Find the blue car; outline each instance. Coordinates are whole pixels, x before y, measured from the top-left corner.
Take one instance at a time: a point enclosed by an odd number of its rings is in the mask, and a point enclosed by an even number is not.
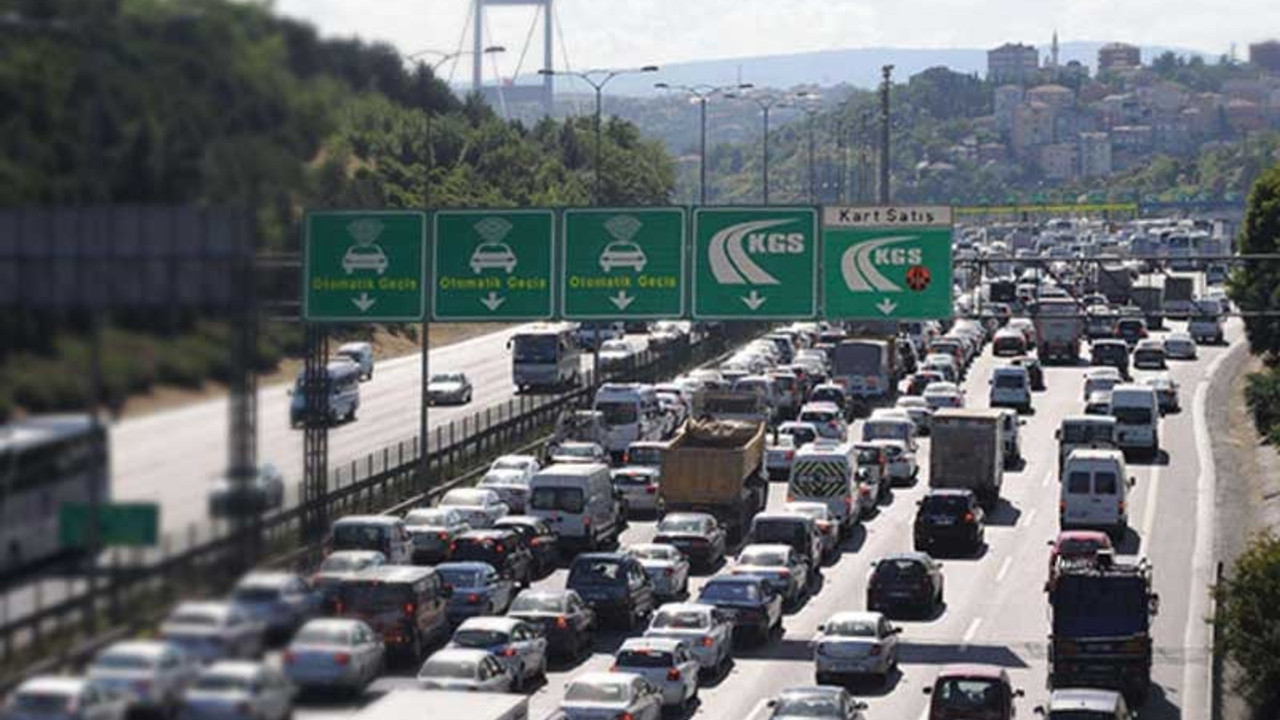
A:
[[[435,568],[443,583],[450,593],[447,609],[447,615],[450,623],[457,624],[470,617],[505,614],[517,590],[513,579],[502,577],[491,564],[480,562],[452,562],[440,564]]]

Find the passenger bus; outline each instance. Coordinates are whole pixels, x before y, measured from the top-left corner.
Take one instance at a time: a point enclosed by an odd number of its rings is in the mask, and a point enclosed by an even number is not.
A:
[[[67,414],[30,417],[0,426],[0,577],[8,577],[20,572],[37,569],[40,565],[71,557],[60,545],[59,518],[61,504],[69,502],[87,502],[95,492],[102,502],[109,501],[108,454],[105,429],[86,415]]]
[[[521,393],[533,389],[555,389],[579,385],[581,372],[581,350],[577,344],[573,326],[568,324],[539,324],[519,331],[510,338],[507,345],[512,351],[513,382]]]

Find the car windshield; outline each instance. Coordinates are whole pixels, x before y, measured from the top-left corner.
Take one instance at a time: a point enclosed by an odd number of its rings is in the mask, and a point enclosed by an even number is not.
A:
[[[737,602],[753,602],[759,600],[760,596],[758,587],[754,584],[748,583],[710,582],[703,587],[699,597],[700,601],[704,601],[713,603],[722,601]]]
[[[207,672],[199,677],[195,684],[195,689],[209,691],[224,691],[247,690],[252,678],[243,675],[212,672]]]
[[[876,566],[875,573],[877,577],[886,579],[909,578],[920,578],[926,574],[923,565],[916,560],[896,560],[882,561]]]
[[[280,590],[276,588],[250,587],[244,587],[233,590],[231,597],[233,601],[244,603],[266,603],[278,601],[280,598]]]
[[[849,619],[830,623],[826,627],[825,634],[843,637],[877,637],[877,624],[873,621]]]
[[[408,585],[370,581],[368,582],[349,582],[342,585],[340,591],[342,604],[354,612],[379,612],[391,609],[398,609],[414,600]]]
[[[816,718],[843,718],[845,715],[836,700],[828,697],[807,696],[781,697],[774,708],[773,716],[791,718],[799,717]]]
[[[1019,375],[1009,374],[1000,374],[995,377],[995,386],[999,388],[1015,389],[1025,387],[1025,377]]]
[[[656,629],[700,629],[708,627],[710,623],[707,613],[698,611],[679,611],[670,610],[657,612],[652,621],[652,627]]]
[[[451,511],[444,509],[420,509],[411,511],[405,515],[404,519],[407,525],[414,526],[446,526],[451,524]]]
[[[1107,542],[1094,538],[1066,538],[1059,542],[1057,550],[1060,555],[1067,556],[1092,555],[1102,548],[1108,546]]]
[[[645,649],[638,649],[634,650],[620,650],[616,656],[615,663],[619,668],[664,668],[671,667],[674,663],[674,659],[671,653],[664,651]]]
[[[565,694],[565,701],[572,703],[620,703],[629,701],[628,687],[621,683],[591,683],[575,682],[570,685]]]
[[[644,447],[633,447],[628,449],[627,453],[628,461],[634,464],[647,465],[657,465],[662,463],[662,450],[658,448]]]
[[[220,624],[220,617],[214,613],[210,613],[197,611],[182,611],[180,610],[169,617],[168,622],[176,624],[213,627]]]
[[[419,672],[419,677],[429,678],[474,679],[476,675],[478,662],[470,659],[429,659]]]
[[[513,613],[525,613],[562,612],[567,606],[564,596],[523,593],[513,601],[509,611]]]
[[[704,521],[699,518],[681,517],[665,518],[657,525],[657,534],[676,533],[700,533],[704,532]]]
[[[435,383],[445,384],[450,383],[461,383],[465,380],[463,374],[453,373],[442,373],[432,375],[429,382],[434,384]]]
[[[70,695],[57,693],[35,692],[25,691],[16,693],[10,700],[8,708],[15,713],[20,713],[36,715],[49,714],[60,714],[67,710],[73,699]]]
[[[459,567],[437,566],[437,571],[444,586],[459,587],[477,587],[484,584],[485,572],[473,568]]]
[[[453,633],[452,642],[460,647],[482,649],[506,644],[509,640],[506,632],[491,630],[461,628]]]
[[[300,645],[348,645],[351,641],[351,630],[346,627],[327,625],[312,625],[302,627],[294,637],[292,643]]]
[[[584,507],[584,492],[577,488],[539,487],[533,490],[529,503],[532,509],[542,511],[559,511],[571,513],[581,513]]]
[[[787,562],[787,555],[784,551],[756,549],[758,550],[745,550],[740,554],[739,563],[743,565],[768,566],[785,566]]]
[[[602,413],[605,425],[618,425],[631,424],[637,422],[638,412],[637,403],[625,401],[613,401],[611,402],[597,402],[594,409]]]
[[[950,495],[939,495],[937,496],[928,496],[924,499],[921,507],[923,512],[934,514],[958,515],[968,510],[968,502],[965,497]]]
[[[639,559],[650,560],[674,560],[678,552],[673,548],[653,546],[655,547],[644,547],[632,548],[630,552]]]
[[[568,581],[569,585],[588,584],[615,584],[624,578],[624,571],[622,565],[616,562],[607,560],[600,560],[596,561],[575,562],[571,569]]]
[[[1117,423],[1121,424],[1140,425],[1150,424],[1152,418],[1152,414],[1149,408],[1124,407],[1116,408],[1112,407],[1112,414],[1116,419]]]
[[[513,360],[517,363],[554,363],[558,360],[559,350],[558,338],[552,335],[516,335],[513,342]]]
[[[126,670],[143,670],[150,669],[154,664],[154,659],[132,653],[116,652],[104,654],[93,661],[93,667],[101,669]]]
[[[1002,709],[1004,694],[1000,683],[994,680],[978,678],[950,678],[939,681],[933,695],[938,706],[950,710],[989,710],[994,711]]]
[[[1067,423],[1062,426],[1061,443],[1084,444],[1098,442],[1112,443],[1113,437],[1113,426],[1109,424],[1097,423]]]
[[[381,526],[354,524],[338,525],[334,527],[332,544],[333,550],[381,550],[386,540],[387,527]]]

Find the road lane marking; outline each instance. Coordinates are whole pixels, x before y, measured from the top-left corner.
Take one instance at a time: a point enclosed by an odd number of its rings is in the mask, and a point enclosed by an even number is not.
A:
[[[1053,474],[1054,470],[1051,468],[1046,471],[1042,478],[1041,485],[1043,487],[1048,487],[1050,483],[1051,478]]]
[[[1152,470],[1146,491],[1146,499],[1144,505],[1141,533],[1137,554],[1142,555],[1142,551],[1149,546],[1154,529],[1159,494],[1158,481],[1161,474],[1161,465],[1155,465]]]
[[[982,618],[979,617],[972,620],[963,636],[961,645],[959,647],[960,652],[966,652],[972,640],[976,637],[977,633],[983,622]]]
[[[1003,582],[1011,566],[1013,560],[1012,556],[1008,556],[1004,560],[1001,565],[996,576],[996,582],[999,583]]]

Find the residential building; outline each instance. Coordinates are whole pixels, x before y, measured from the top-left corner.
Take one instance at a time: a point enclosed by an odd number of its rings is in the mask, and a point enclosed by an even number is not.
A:
[[[1226,108],[1227,121],[1233,131],[1238,132],[1250,132],[1264,130],[1268,124],[1259,104],[1249,100],[1237,98],[1228,101]]]
[[[1037,49],[1033,46],[1019,43],[1007,43],[988,52],[988,81],[995,83],[1027,83],[1036,78],[1039,67],[1039,57]]]
[[[1031,88],[1026,93],[1026,101],[1041,102],[1053,108],[1055,112],[1060,112],[1074,103],[1074,92],[1064,86],[1053,84],[1046,84]]]
[[[1136,68],[1141,66],[1141,55],[1139,47],[1129,44],[1116,42],[1105,45],[1098,50],[1098,75],[1103,76],[1114,71],[1127,68]]]
[[[1109,175],[1112,171],[1112,152],[1110,136],[1105,132],[1087,132],[1079,134],[1079,173],[1081,177],[1089,178]]]
[[[994,92],[994,113],[997,126],[1003,134],[1011,131],[1016,108],[1025,101],[1025,90],[1020,86],[1011,84],[998,86]]]
[[[1076,177],[1079,164],[1079,151],[1076,144],[1068,143],[1055,143],[1041,147],[1039,151],[1040,169],[1047,179],[1058,180],[1070,180]]]
[[[1249,63],[1268,72],[1280,74],[1280,41],[1270,40],[1251,44],[1249,48]]]
[[[1019,106],[1015,112],[1011,136],[1013,151],[1019,157],[1034,156],[1032,151],[1036,148],[1053,142],[1055,117],[1053,109],[1042,102],[1028,102]]]

